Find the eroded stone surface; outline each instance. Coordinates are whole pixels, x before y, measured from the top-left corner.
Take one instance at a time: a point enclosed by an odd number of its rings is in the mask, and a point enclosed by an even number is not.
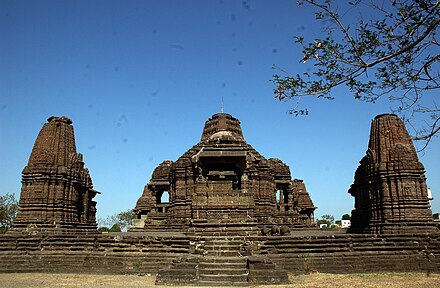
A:
[[[315,208],[302,180],[292,180],[289,167],[279,159],[266,159],[244,140],[239,120],[226,113],[218,113],[206,121],[200,141],[175,161],[164,161],[154,170],[151,180],[146,186],[135,208],[138,218],[134,223],[136,227],[144,229],[183,229],[205,223],[217,224],[246,223],[307,227],[313,225],[313,215]],[[168,201],[163,201],[163,194],[168,194]]]
[[[394,235],[346,234],[345,231],[309,229],[303,228],[312,224],[314,207],[302,180],[291,179],[289,167],[277,158],[266,159],[245,142],[238,120],[228,114],[220,113],[207,120],[201,141],[174,162],[166,160],[157,167],[136,206],[141,232],[77,235],[74,228],[96,228],[94,192],[88,170],[84,168],[81,154],[77,153],[71,120],[64,117],[51,117],[38,136],[28,164],[23,171],[23,187],[20,202],[20,211],[14,226],[14,231],[39,229],[53,233],[7,233],[0,236],[0,272],[38,272],[128,274],[157,274],[157,284],[231,285],[274,284],[288,283],[286,271],[297,274],[314,272],[343,273],[391,271],[424,271],[428,274],[440,272],[440,233],[434,227],[430,213],[427,197],[423,166],[419,161],[403,124],[395,115],[380,115],[373,121],[369,149],[356,173],[355,182],[350,191],[356,200],[356,209],[353,213],[353,230],[366,233],[399,232]],[[169,202],[161,197],[164,193],[169,193]]]
[[[91,229],[96,229],[96,202],[92,200],[98,192],[94,189],[88,169],[84,168],[83,156],[76,151],[74,132],[71,119],[65,117],[50,117],[47,122],[42,128],[36,140],[27,165],[22,171],[22,188],[20,198],[18,214],[13,225],[13,231],[26,230],[62,229],[66,228]]]
[[[355,178],[349,192],[355,199],[355,208],[352,213],[351,232],[374,233],[403,233],[412,231],[416,233],[437,231],[434,224],[428,198],[424,166],[420,162],[409,134],[401,120],[394,114],[384,114],[376,117],[372,122],[368,149],[355,174]]]

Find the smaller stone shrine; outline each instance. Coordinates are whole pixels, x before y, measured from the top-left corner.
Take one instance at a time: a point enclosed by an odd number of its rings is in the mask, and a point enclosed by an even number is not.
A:
[[[424,166],[419,161],[415,148],[402,120],[393,114],[377,115],[372,122],[368,149],[355,173],[354,182],[348,192],[355,198],[355,208],[352,212],[351,227],[348,232],[381,234],[379,233],[408,233],[439,232],[434,223],[428,197]]]
[[[92,200],[99,192],[93,189],[92,181],[88,169],[84,168],[83,156],[76,151],[74,132],[71,119],[64,117],[50,117],[47,122],[42,128],[36,140],[27,165],[22,171],[22,186],[19,204],[19,210],[13,225],[13,231],[26,230],[43,230],[72,228],[79,229],[97,229],[95,216],[96,212],[96,202]]]
[[[154,171],[151,179],[137,203],[135,210],[137,217],[131,230],[176,229],[180,230],[199,225],[206,224],[246,226],[252,227],[268,225],[279,225],[287,227],[306,227],[314,225],[313,215],[315,208],[302,180],[292,180],[289,166],[275,158],[266,159],[244,140],[239,120],[226,113],[217,113],[206,121],[200,142],[195,145],[174,162],[168,160],[161,163]],[[164,193],[168,195],[167,199],[163,198]]]

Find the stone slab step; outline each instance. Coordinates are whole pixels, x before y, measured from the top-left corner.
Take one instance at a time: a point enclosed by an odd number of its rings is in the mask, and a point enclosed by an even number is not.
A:
[[[247,283],[248,274],[237,275],[219,274],[199,274],[199,281],[214,282],[221,282],[226,283],[230,282],[239,283]]]
[[[246,265],[247,261],[247,258],[243,257],[213,257],[208,255],[201,259],[200,263],[204,263],[202,264],[209,263],[229,263],[227,264],[234,263],[238,263]]]
[[[208,274],[211,275],[247,275],[248,271],[246,267],[238,267],[228,268],[221,266],[214,267],[216,266],[214,266],[202,268],[199,266],[199,274],[204,274],[204,275]]]
[[[198,281],[196,285],[201,286],[219,287],[232,286],[250,286],[251,284],[247,282],[224,282],[206,281]]]
[[[235,269],[237,270],[246,268],[246,265],[242,263],[201,263],[199,264],[199,268],[200,270],[209,269]]]
[[[236,240],[219,240],[221,241],[213,240],[205,240],[204,243],[205,246],[238,246],[245,242],[242,240],[238,240],[238,239]]]
[[[231,251],[239,251],[241,247],[241,242],[240,244],[224,245],[213,245],[209,244],[204,246],[203,249],[209,251],[218,251],[222,250]]]
[[[223,240],[205,240],[205,245],[216,246],[238,246],[244,243],[244,240],[239,239],[231,240],[225,240],[221,239]]]
[[[212,231],[208,232],[198,233],[198,236],[203,237],[239,237],[244,238],[249,237],[249,238],[253,237],[257,237],[259,235],[255,233],[257,232],[247,231],[236,232],[234,231],[230,232],[226,231],[221,232],[217,231]]]
[[[206,251],[208,256],[214,256],[225,257],[236,256],[240,256],[240,255],[239,251]]]
[[[211,240],[212,241],[233,241],[237,240],[238,241],[242,241],[250,238],[236,235],[231,235],[229,236],[203,236],[205,237],[197,236],[193,236],[193,238],[206,240],[207,241]],[[249,237],[253,239],[258,239],[258,237]]]

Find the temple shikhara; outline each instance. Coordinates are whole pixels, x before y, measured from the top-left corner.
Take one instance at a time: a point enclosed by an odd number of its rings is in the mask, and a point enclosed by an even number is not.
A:
[[[401,119],[393,114],[383,114],[376,117],[372,122],[368,149],[355,174],[355,181],[348,192],[355,198],[355,208],[352,213],[352,223],[349,232],[371,233],[375,234],[386,233],[425,232],[439,231],[434,223],[428,197],[424,165],[420,163],[412,141]]]
[[[97,226],[95,217],[96,211],[96,202],[92,200],[98,192],[94,190],[88,169],[84,168],[83,156],[76,151],[74,132],[71,119],[64,117],[50,117],[41,130],[36,140],[27,165],[22,171],[22,187],[19,204],[20,209],[13,225],[14,230],[33,229],[41,230],[48,229],[63,229],[68,228],[96,230]]]
[[[230,226],[248,226],[252,228],[258,225],[278,225],[292,227],[309,227],[315,224],[313,216],[315,208],[302,180],[292,179],[289,167],[279,159],[272,158],[266,159],[244,140],[239,120],[226,113],[217,113],[206,121],[200,141],[174,162],[168,160],[161,163],[154,171],[152,177],[134,209],[138,217],[132,230],[144,229],[149,230],[169,228],[170,229],[181,229],[208,226],[212,224]],[[162,197],[165,193],[169,197]]]

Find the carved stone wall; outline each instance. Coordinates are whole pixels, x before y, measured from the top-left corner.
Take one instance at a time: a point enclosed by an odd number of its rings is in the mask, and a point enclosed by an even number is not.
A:
[[[89,228],[96,229],[96,202],[92,200],[98,192],[93,189],[92,181],[88,169],[84,168],[83,156],[76,151],[74,132],[71,120],[65,117],[50,117],[41,130],[36,140],[27,165],[22,171],[22,186],[19,204],[19,211],[13,226],[13,230],[67,228]]]
[[[424,166],[420,162],[409,134],[401,120],[394,114],[384,114],[376,117],[372,122],[368,149],[355,174],[355,178],[349,192],[355,199],[355,208],[352,212],[351,232],[376,233],[391,233],[436,231],[428,198]]]
[[[248,222],[266,224],[283,224],[295,226],[313,226],[313,213],[315,209],[302,181],[291,179],[289,167],[279,159],[266,159],[244,140],[239,120],[226,113],[220,113],[214,115],[206,121],[200,142],[195,145],[174,162],[170,161],[165,161],[156,168],[150,181],[146,186],[142,195],[139,199],[135,208],[138,218],[134,223],[134,228],[159,229],[166,227],[185,229],[195,223],[244,223]],[[163,203],[159,200],[163,193],[169,193],[169,203]]]

